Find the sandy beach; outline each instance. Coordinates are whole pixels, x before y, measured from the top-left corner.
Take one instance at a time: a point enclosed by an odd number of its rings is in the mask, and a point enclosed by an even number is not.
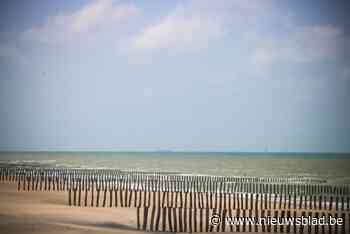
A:
[[[34,233],[32,234],[49,233],[53,234],[60,233],[65,233],[69,234],[74,233],[140,233],[136,228],[136,210],[128,208],[97,208],[69,207],[67,204],[67,196],[66,192],[38,192],[40,191],[31,192],[17,191],[17,185],[13,183],[0,183],[0,229],[2,233]]]
[[[114,208],[69,206],[67,192],[63,191],[17,191],[17,183],[0,182],[0,227],[1,233],[40,233],[49,233],[53,234],[66,233],[143,233],[137,229],[137,213],[136,208],[131,207],[127,208],[120,207]],[[256,233],[263,233],[262,227],[259,225]],[[300,210],[297,210],[298,215],[301,215]],[[246,229],[244,233],[250,233]],[[314,234],[314,227],[311,228]],[[299,225],[297,228],[299,234]],[[304,227],[305,231],[308,227]],[[347,214],[347,221],[349,216]]]
[[[137,230],[136,208],[124,208],[80,207],[68,206],[67,196],[67,192],[47,191],[17,191],[17,183],[1,182],[0,185],[0,230],[4,233],[10,234],[29,233],[37,234],[46,233],[54,234],[65,233],[71,234],[90,233],[145,233]],[[262,232],[253,232],[258,234]],[[146,233],[153,233],[148,231]]]

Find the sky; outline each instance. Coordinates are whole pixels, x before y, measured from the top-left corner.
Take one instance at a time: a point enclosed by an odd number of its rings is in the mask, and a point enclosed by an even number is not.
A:
[[[346,15],[350,10],[350,4],[345,1],[304,1],[244,0],[132,1],[114,0],[8,1],[0,2],[0,151],[15,150],[147,150],[242,151],[315,152],[350,152],[350,18]]]

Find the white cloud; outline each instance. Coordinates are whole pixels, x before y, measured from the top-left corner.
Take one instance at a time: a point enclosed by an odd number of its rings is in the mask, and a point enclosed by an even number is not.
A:
[[[22,38],[26,40],[31,40],[48,44],[57,44],[69,42],[78,39],[85,39],[94,32],[104,27],[109,26],[106,31],[115,32],[119,32],[125,22],[135,16],[139,13],[139,9],[135,6],[131,4],[115,4],[110,0],[96,0],[78,10],[69,14],[61,14],[48,18],[47,22],[42,26],[31,28],[23,33]]]
[[[174,49],[203,48],[220,43],[220,40],[228,46],[236,48],[241,53],[252,57],[253,63],[266,65],[279,61],[306,62],[323,60],[336,57],[341,46],[339,42],[343,32],[339,28],[330,25],[308,26],[301,26],[296,24],[291,13],[284,9],[282,13],[271,1],[251,0],[247,1],[243,0],[194,0],[181,2],[170,12],[162,17],[157,21],[152,23],[150,18],[145,18],[142,24],[136,22],[135,27],[131,26],[134,18],[140,13],[139,8],[129,3],[115,3],[111,0],[96,0],[74,12],[61,14],[51,17],[41,26],[32,28],[22,33],[22,38],[51,45],[64,44],[72,42],[78,43],[92,39],[99,42],[109,38],[108,42],[120,47],[120,51],[135,53],[160,49]]]
[[[134,49],[152,49],[161,48],[176,47],[201,46],[205,45],[212,39],[218,36],[224,32],[220,24],[203,18],[199,16],[194,16],[190,18],[181,17],[175,16],[169,16],[163,21],[156,25],[145,28],[141,35],[135,38],[132,45]]]
[[[203,46],[207,44],[209,40],[218,36],[224,32],[220,23],[220,22],[211,20],[199,14],[188,16],[181,13],[182,9],[178,9],[179,13],[177,12],[171,15],[167,16],[155,25],[151,25],[143,29],[141,33],[134,38],[133,37],[130,45],[132,50],[143,50],[165,48],[176,48],[196,46]]]
[[[266,64],[278,61],[305,62],[320,61],[322,60],[335,58],[338,54],[342,46],[341,37],[343,33],[340,28],[328,25],[323,26],[303,27],[296,27],[295,30],[268,40],[264,40],[257,45],[253,55],[253,60],[257,63]]]
[[[131,40],[129,47],[132,51],[141,51],[168,48],[191,48],[207,46],[212,41],[221,37],[232,30],[231,26],[237,29],[243,28],[243,24],[256,20],[269,4],[262,7],[260,1],[228,1],[224,0],[214,1],[202,1],[194,0],[188,2],[184,5],[178,5],[174,11],[164,17],[159,22],[147,26]],[[250,19],[246,20],[241,19],[242,14]]]

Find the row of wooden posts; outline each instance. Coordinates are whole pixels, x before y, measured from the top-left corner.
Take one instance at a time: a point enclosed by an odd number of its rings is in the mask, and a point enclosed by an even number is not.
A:
[[[88,176],[101,177],[101,175],[106,178],[117,175],[126,175],[133,176],[137,175],[141,176],[145,175],[154,176],[166,176],[171,179],[172,178],[177,180],[182,178],[186,178],[194,180],[207,181],[209,180],[218,182],[220,181],[240,183],[279,183],[288,184],[292,183],[311,184],[325,184],[328,182],[324,179],[306,178],[301,176],[287,177],[269,177],[227,176],[184,176],[178,173],[170,172],[147,172],[127,170],[125,171],[113,169],[85,169],[63,168],[33,168],[9,167],[11,168],[4,167],[0,167],[0,180],[8,180],[15,179],[20,174],[32,174],[39,173],[44,174],[47,176],[59,177],[66,176],[74,177],[75,176]]]
[[[225,182],[218,180],[208,180],[207,189],[203,189],[204,181],[189,180],[185,180],[186,177],[180,177],[181,181],[177,181],[173,178],[167,179],[167,176],[160,176],[148,175],[139,175],[135,173],[133,178],[124,173],[120,173],[118,177],[107,178],[102,175],[99,177],[89,177],[84,174],[81,176],[53,176],[47,173],[38,173],[34,170],[30,170],[29,172],[17,174],[16,178],[18,185],[18,190],[27,190],[64,191],[69,190],[69,193],[74,199],[69,196],[70,206],[72,203],[86,206],[93,204],[99,205],[98,198],[102,192],[104,197],[110,196],[109,200],[112,201],[114,196],[115,206],[117,206],[118,194],[121,198],[124,192],[131,202],[132,195],[135,199],[134,205],[136,208],[136,201],[138,193],[140,198],[146,201],[141,204],[146,204],[147,198],[143,197],[141,191],[149,191],[154,197],[161,192],[163,197],[167,195],[167,202],[170,196],[171,203],[175,199],[175,203],[179,200],[180,207],[183,207],[183,199],[187,199],[188,194],[193,195],[194,199],[198,196],[197,202],[199,207],[202,207],[205,199],[206,208],[216,207],[216,203],[225,204],[232,203],[234,210],[237,205],[238,208],[253,209],[287,209],[308,209],[329,210],[333,209],[340,210],[349,210],[349,194],[345,195],[336,195],[327,193],[323,194],[319,191],[339,191],[335,194],[343,194],[347,187],[334,188],[329,190],[321,189],[323,185],[291,184],[255,184],[241,183],[237,185],[231,182]],[[310,189],[303,189],[308,193],[300,193],[302,187]],[[120,206],[126,206],[121,201]],[[82,196],[85,200],[82,204]],[[113,206],[111,201],[109,206]],[[131,206],[130,201],[128,206]]]
[[[181,173],[175,172],[152,172],[133,170],[105,169],[92,169],[70,168],[53,168],[31,167],[8,167],[0,166],[0,180],[9,180],[14,179],[20,174],[27,173],[25,174],[36,173],[42,173],[48,176],[79,176],[85,175],[88,176],[100,176],[102,175],[107,178],[111,176],[120,175],[128,175],[132,176],[136,175],[167,176],[171,178],[172,176],[177,179],[182,177],[186,178],[189,176],[182,176]],[[226,181],[238,183],[280,183],[287,184],[291,183],[320,184],[326,184],[328,180],[319,178],[300,176],[289,176],[271,177],[267,176],[263,177],[239,176],[203,176],[205,175],[196,176],[190,175],[189,179],[207,181],[207,180],[214,181]]]
[[[83,189],[92,187],[109,190],[114,189],[118,190],[127,188],[131,190],[163,191],[202,192],[236,193],[240,192],[245,193],[289,194],[304,195],[323,195],[346,196],[350,195],[349,185],[334,185],[326,183],[308,183],[297,181],[274,182],[274,181],[268,183],[269,179],[256,180],[255,178],[247,178],[210,176],[202,176],[180,175],[172,174],[168,175],[164,173],[155,172],[155,173],[131,171],[111,170],[73,169],[64,169],[20,168],[9,170],[0,167],[0,180],[5,181],[14,181],[18,182],[18,189],[29,190],[68,190],[70,186],[78,184]]]
[[[73,187],[68,190],[68,204],[76,206],[105,207],[149,207],[156,206],[172,208],[192,208],[241,209],[257,210],[276,209],[283,209],[296,210],[300,209],[321,210],[349,211],[350,203],[349,197],[317,196],[309,196],[285,194],[267,194],[239,193],[219,193],[197,192],[171,192],[131,190],[126,189],[122,190],[105,189],[103,190],[96,188],[82,190],[80,186]]]
[[[66,192],[68,196],[68,205],[73,206],[98,207],[117,207],[121,209],[134,209],[136,214],[137,229],[147,231],[194,232],[267,232],[290,233],[349,233],[350,215],[350,195],[349,184],[331,184],[322,179],[316,180],[305,179],[301,177],[287,178],[231,177],[182,175],[178,173],[129,171],[106,169],[37,168],[26,168],[18,167],[12,168],[0,167],[0,181],[16,183],[19,191],[59,191]],[[247,222],[231,225],[225,225],[223,221],[227,217],[262,218],[269,217],[284,218],[301,216],[319,217],[324,216],[341,217],[344,222],[341,226],[297,225],[293,223],[280,225],[260,224]],[[215,225],[210,222],[215,215],[221,218],[221,222]]]
[[[345,191],[348,187],[342,186],[300,184],[277,184],[255,183],[241,183],[218,181],[192,181],[185,179],[179,180],[169,179],[165,176],[161,177],[144,176],[146,177],[123,177],[125,176],[109,178],[109,179],[84,176],[80,177],[56,177],[40,175],[32,175],[24,174],[19,176],[17,180],[18,184],[18,189],[29,190],[67,190],[73,186],[80,186],[84,190],[86,186],[89,189],[93,186],[100,189],[125,189],[153,191],[182,191],[231,193],[237,192],[250,193],[278,193],[304,195],[332,195],[343,196],[350,195]]]

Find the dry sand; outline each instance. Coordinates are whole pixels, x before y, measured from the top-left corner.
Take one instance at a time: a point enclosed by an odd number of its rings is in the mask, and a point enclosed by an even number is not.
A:
[[[0,233],[13,234],[20,234],[29,233],[38,234],[45,233],[56,234],[61,233],[68,234],[97,233],[95,234],[106,233],[123,233],[127,234],[136,233],[145,233],[136,229],[136,208],[107,208],[85,207],[68,207],[68,197],[67,192],[45,191],[23,191],[17,192],[17,183],[0,182]]]
[[[64,234],[78,233],[143,233],[136,230],[136,209],[124,208],[111,208],[69,207],[67,204],[67,192],[54,192],[24,191],[18,192],[16,183],[2,183],[0,185],[0,232],[9,234],[14,233],[31,233],[35,234],[46,233],[54,234],[59,233],[66,233]]]

